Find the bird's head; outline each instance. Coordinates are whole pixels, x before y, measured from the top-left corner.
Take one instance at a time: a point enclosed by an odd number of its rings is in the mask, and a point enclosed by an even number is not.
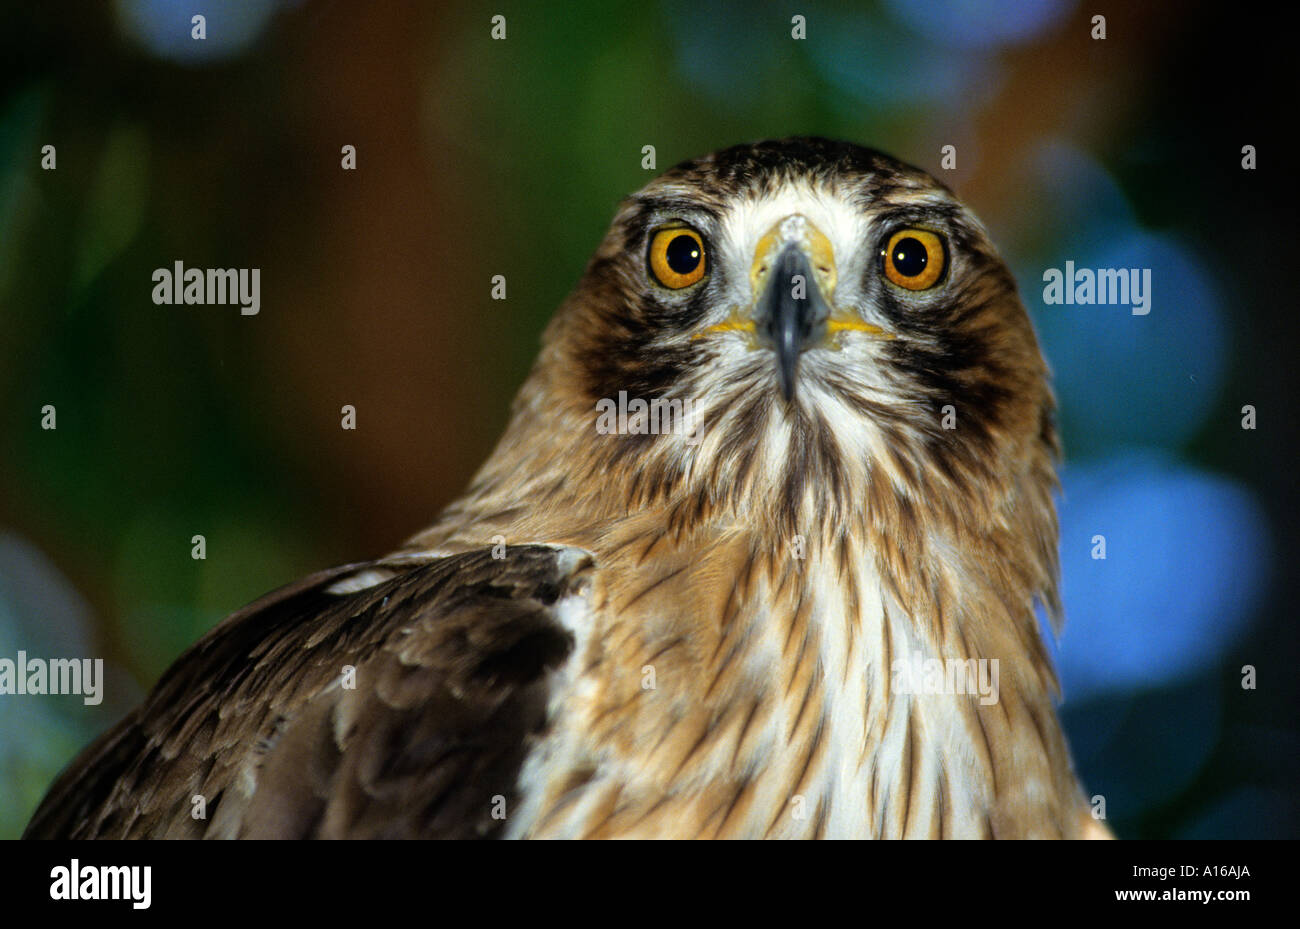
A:
[[[1055,441],[1046,368],[1010,273],[972,213],[936,179],[874,150],[820,139],[796,138],[734,147],[672,168],[623,203],[579,286],[550,328],[541,364],[547,384],[586,416],[589,443],[603,467],[631,469],[640,499],[677,498],[686,510],[744,509],[784,532],[808,531],[811,521],[836,524],[871,506],[899,512],[946,510],[959,523],[979,509],[990,523],[1010,518],[996,508],[1027,505],[1022,490],[1035,491],[1033,506],[1050,508]],[[624,428],[597,430],[600,409],[621,411],[632,401],[691,401],[692,430]]]

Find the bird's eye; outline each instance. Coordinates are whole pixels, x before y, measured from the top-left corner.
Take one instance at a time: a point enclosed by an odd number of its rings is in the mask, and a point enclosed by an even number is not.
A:
[[[889,281],[908,290],[918,291],[930,288],[942,277],[945,264],[945,251],[943,239],[933,232],[915,228],[906,228],[892,234],[881,253],[883,272]]]
[[[676,227],[658,230],[652,237],[649,252],[649,265],[654,278],[664,286],[673,289],[681,289],[696,283],[704,277],[706,266],[706,258],[704,244],[700,235],[690,228]]]

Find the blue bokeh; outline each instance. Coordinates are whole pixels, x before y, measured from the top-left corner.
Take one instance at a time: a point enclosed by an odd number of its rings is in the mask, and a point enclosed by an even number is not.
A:
[[[1063,597],[1068,622],[1057,655],[1065,696],[1071,702],[1110,692],[1154,688],[1196,674],[1215,665],[1248,625],[1269,575],[1270,551],[1266,518],[1251,494],[1234,481],[1198,470],[1164,453],[1131,449],[1097,462],[1070,463],[1063,469],[1060,511]],[[1095,535],[1105,536],[1105,559],[1093,558]]]

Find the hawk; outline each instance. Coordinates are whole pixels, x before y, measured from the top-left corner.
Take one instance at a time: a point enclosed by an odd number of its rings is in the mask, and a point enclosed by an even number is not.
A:
[[[555,315],[499,444],[465,491],[433,524],[388,557],[313,574],[236,612],[182,655],[139,708],[85,751],[55,782],[25,833],[37,837],[1068,837],[1097,834],[1054,708],[1059,691],[1038,625],[1036,603],[1059,622],[1054,405],[1047,369],[1011,274],[973,214],[935,178],[872,149],[822,139],[796,138],[734,147],[674,167],[623,202],[576,289]]]

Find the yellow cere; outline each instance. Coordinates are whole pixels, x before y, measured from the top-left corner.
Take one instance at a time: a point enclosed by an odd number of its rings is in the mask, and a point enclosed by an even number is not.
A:
[[[762,292],[767,276],[781,249],[791,242],[798,244],[805,252],[813,266],[813,270],[823,294],[832,295],[838,282],[833,248],[827,236],[814,224],[801,215],[793,214],[778,222],[761,237],[756,245],[750,275],[751,293],[756,295]]]
[[[774,224],[757,242],[750,274],[751,293],[756,297],[763,292],[769,274],[781,250],[791,243],[799,245],[808,257],[820,291],[830,299],[833,295],[838,280],[833,247],[827,236],[803,215],[793,214]],[[891,340],[894,335],[879,327],[863,320],[852,311],[840,308],[827,322],[827,340],[846,332],[859,332]],[[743,314],[740,307],[733,307],[725,321],[707,327],[691,336],[692,340],[728,332],[742,332],[749,336],[751,347],[759,348],[755,320]]]

